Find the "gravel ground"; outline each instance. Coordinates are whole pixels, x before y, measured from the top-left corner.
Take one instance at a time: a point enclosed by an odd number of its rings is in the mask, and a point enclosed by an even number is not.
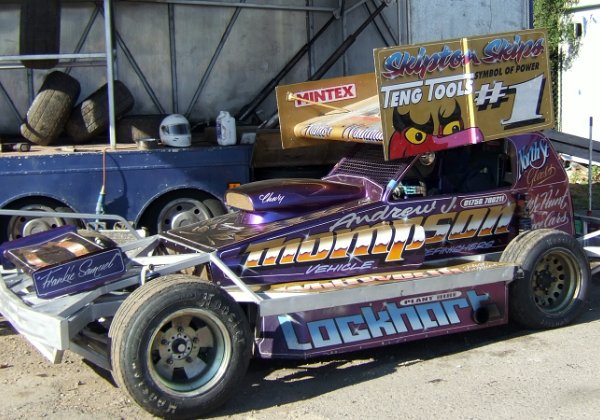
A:
[[[600,410],[600,354],[597,350],[600,346],[600,282],[594,280],[589,308],[576,324],[565,328],[546,331],[527,331],[508,326],[455,335],[310,361],[254,361],[238,394],[224,407],[213,414],[211,418],[257,419],[353,419],[380,418],[426,419],[436,417],[452,419],[513,419],[520,418],[543,419],[596,419]],[[0,406],[0,419],[48,418],[53,419],[152,419],[115,387],[107,371],[97,370],[69,352],[63,364],[51,365],[0,317],[0,386],[3,402]]]

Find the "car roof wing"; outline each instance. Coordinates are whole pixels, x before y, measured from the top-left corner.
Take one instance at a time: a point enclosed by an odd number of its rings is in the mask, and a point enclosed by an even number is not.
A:
[[[309,146],[333,140],[338,141],[381,144],[385,160],[406,157],[554,127],[554,117],[547,49],[547,34],[545,30],[535,29],[506,33],[457,39],[431,43],[374,49],[375,72],[366,74],[277,86],[276,91],[280,120],[282,143],[284,148]]]

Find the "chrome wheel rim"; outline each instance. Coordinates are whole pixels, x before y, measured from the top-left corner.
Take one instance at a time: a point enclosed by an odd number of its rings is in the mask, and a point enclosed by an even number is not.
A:
[[[166,317],[152,334],[151,345],[148,351],[149,371],[152,378],[159,387],[188,396],[202,394],[212,388],[224,375],[232,356],[232,344],[227,330],[223,322],[212,313],[202,309],[191,308],[178,311]]]

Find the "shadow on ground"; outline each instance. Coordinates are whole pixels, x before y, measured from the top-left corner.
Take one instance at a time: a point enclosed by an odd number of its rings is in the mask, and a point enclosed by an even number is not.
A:
[[[17,333],[9,322],[0,314],[0,336],[3,336],[16,335]]]
[[[444,356],[468,351],[497,342],[531,334],[533,330],[525,330],[512,324],[498,327],[384,347],[305,361],[282,361],[256,360],[252,361],[248,373],[237,394],[221,409],[212,413],[212,416],[226,416],[259,410],[309,399],[329,392],[365,382],[394,372],[403,367]],[[600,281],[596,279],[592,284],[589,307],[575,324],[586,323],[600,320]]]
[[[508,339],[525,336],[534,332],[511,324],[503,326],[389,346],[328,357],[321,357],[307,361],[299,360],[253,360],[237,394],[228,401],[222,409],[212,413],[212,416],[226,416],[260,410],[301,401],[390,374],[406,366],[441,357],[468,351]],[[591,285],[590,302],[589,307],[577,321],[576,325],[600,320],[600,279],[597,275]],[[0,337],[17,334],[10,324],[0,316]],[[113,386],[116,386],[109,372],[86,362],[89,367]]]

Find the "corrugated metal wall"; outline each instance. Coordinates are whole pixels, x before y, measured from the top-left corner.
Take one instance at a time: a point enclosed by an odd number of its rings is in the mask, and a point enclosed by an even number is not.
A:
[[[135,1],[113,1],[116,57],[116,77],[127,85],[135,97],[134,114],[184,113],[194,122],[213,120],[222,109],[236,113],[257,95],[261,90],[326,22],[335,17],[334,21],[281,82],[288,83],[303,81],[311,77],[348,37],[354,33],[383,2],[376,0],[246,0],[195,1],[159,0]],[[476,2],[465,0],[400,0],[388,2],[382,13],[364,29],[353,44],[324,76],[329,77],[373,71],[372,49],[384,46],[511,30],[528,26],[529,2],[524,0],[484,0]],[[78,44],[82,44],[81,52],[104,52],[104,24],[101,6],[89,1],[63,1],[61,21],[61,53],[74,53]],[[0,104],[0,133],[17,133],[20,122],[47,71],[13,68],[0,71]],[[19,5],[2,3],[0,11],[0,56],[17,55],[19,50]],[[68,68],[70,72],[82,85],[81,99],[105,83],[106,69],[98,63],[94,66]],[[259,116],[267,117],[276,109],[272,93],[257,109]]]

